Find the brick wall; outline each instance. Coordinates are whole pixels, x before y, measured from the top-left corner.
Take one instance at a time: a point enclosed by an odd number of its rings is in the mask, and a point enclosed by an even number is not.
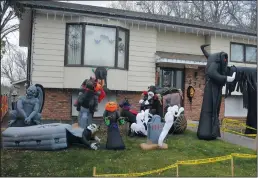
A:
[[[191,69],[185,68],[185,82],[184,97],[184,101],[185,115],[187,119],[192,120],[199,120],[201,109],[203,97],[203,93],[205,84],[204,73],[204,68],[195,69]],[[45,102],[43,110],[43,119],[67,120],[71,120],[71,91],[59,89],[45,89]],[[139,110],[140,106],[139,101],[142,97],[140,92],[118,91],[116,92],[117,102],[120,103],[126,96],[131,104],[133,109]],[[190,103],[187,97],[187,89],[191,84],[194,88],[196,92],[192,101],[192,105],[190,108]],[[225,105],[224,98],[223,96],[222,100],[220,112],[220,119],[224,118]],[[195,72],[197,72],[197,76],[195,78]],[[146,88],[147,90],[147,85]]]
[[[193,69],[187,68],[185,70],[185,84],[184,97],[184,101],[185,115],[188,120],[199,120],[202,104],[204,88],[205,86],[205,68],[201,67],[197,69]],[[195,93],[193,98],[192,100],[192,104],[191,106],[187,95],[187,89],[190,85],[195,89]],[[222,99],[220,113],[220,118],[221,120],[224,116],[225,107],[224,96]],[[195,73],[197,74],[195,77]]]
[[[45,89],[45,101],[43,110],[42,115],[43,119],[60,120],[70,120],[71,118],[71,92],[65,89]]]
[[[141,93],[143,92],[117,92],[116,98],[117,96],[117,102],[119,103],[123,100],[124,100],[125,97],[128,98],[130,105],[131,103],[132,109],[136,109],[138,111],[140,108],[139,100],[142,99]]]
[[[45,101],[43,110],[42,114],[43,119],[56,120],[70,120],[71,118],[71,100],[72,94],[71,96],[71,91],[64,89],[45,89]],[[140,106],[139,103],[140,98],[141,100],[141,92],[130,92],[118,91],[116,95],[117,96],[117,100],[118,104],[120,102],[126,97],[128,98],[130,103],[132,106],[132,108],[138,110]]]

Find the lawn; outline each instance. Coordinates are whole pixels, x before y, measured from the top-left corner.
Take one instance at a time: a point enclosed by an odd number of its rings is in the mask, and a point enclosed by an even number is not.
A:
[[[190,131],[186,131],[184,135],[176,135],[170,136],[167,142],[169,146],[168,150],[141,151],[138,144],[145,142],[146,139],[123,137],[128,150],[123,151],[109,151],[105,150],[93,151],[75,147],[60,151],[17,151],[5,150],[1,152],[1,176],[36,176],[44,177],[49,176],[92,176],[92,170],[94,166],[97,168],[97,174],[112,173],[142,172],[164,167],[174,163],[178,160],[200,159],[204,158],[228,155],[232,153],[237,153],[256,154],[256,152],[252,150],[238,146],[223,142],[219,140],[213,141],[201,141],[197,139],[196,134]],[[197,176],[201,177],[212,176],[231,176],[231,169],[230,160],[222,162],[208,164],[185,166],[179,166],[179,177],[188,176],[194,177]],[[257,173],[257,163],[256,159],[246,159],[234,158],[235,169],[234,173],[236,177],[245,177],[252,176],[256,177]],[[176,176],[176,169],[171,169],[159,174],[147,175],[150,176]]]

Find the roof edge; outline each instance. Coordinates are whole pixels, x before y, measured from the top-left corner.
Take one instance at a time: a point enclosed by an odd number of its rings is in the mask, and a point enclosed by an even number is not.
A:
[[[26,79],[22,79],[17,81],[11,82],[12,85],[18,84],[24,82],[26,82]]]
[[[57,7],[48,3],[38,6],[40,5],[28,4],[31,2],[22,1],[18,3],[22,3],[25,7],[51,10],[64,11],[78,13],[96,15],[101,15],[109,17],[111,17],[126,18],[132,20],[140,20],[150,22],[155,22],[173,25],[177,25],[204,29],[218,31],[223,32],[234,33],[244,35],[257,37],[257,33],[253,31],[249,30],[249,32],[240,31],[232,29],[226,29],[227,26],[229,28],[237,28],[235,27],[228,26],[222,25],[226,27],[223,30],[222,28],[224,27],[219,28],[213,27],[205,27],[197,24],[193,24],[180,22],[173,22],[163,19],[162,18],[158,20],[158,19],[143,17],[135,17],[128,15],[124,14],[124,15],[114,13],[102,12],[100,11],[96,12],[87,10],[70,8],[66,7]],[[78,5],[88,7],[92,7],[99,8],[98,6],[93,6],[76,4],[72,3],[68,3],[67,4]],[[105,9],[120,10],[122,9],[118,9],[101,7],[100,8]],[[164,17],[156,14],[152,16],[160,17]],[[131,13],[135,12],[136,13],[140,13],[138,12],[132,11],[127,11],[129,12]],[[66,3],[62,2],[58,2],[58,3],[62,4],[66,4]],[[55,3],[57,3],[55,1],[51,1]],[[127,12],[124,10],[122,11]]]

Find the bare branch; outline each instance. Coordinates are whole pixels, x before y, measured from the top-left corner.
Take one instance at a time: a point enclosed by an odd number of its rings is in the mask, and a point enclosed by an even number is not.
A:
[[[8,59],[2,62],[1,68],[1,72],[2,76],[6,78],[11,82],[22,79],[26,78],[27,68],[27,58],[26,54],[23,51],[19,50],[15,50],[17,51],[12,50],[11,52],[6,55],[8,55]]]
[[[19,25],[17,24],[13,25],[12,26],[8,28],[3,30],[1,36],[1,40],[5,38],[8,34],[16,31],[19,29]]]

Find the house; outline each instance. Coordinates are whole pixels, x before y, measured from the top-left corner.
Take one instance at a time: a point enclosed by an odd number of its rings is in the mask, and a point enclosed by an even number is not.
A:
[[[233,27],[165,16],[107,8],[76,4],[48,1],[50,2],[36,1],[20,1],[27,9],[20,21],[20,46],[28,47],[28,70],[27,81],[33,84],[38,83],[42,84],[46,90],[46,96],[43,117],[47,119],[62,119],[66,120],[78,114],[72,105],[78,94],[77,90],[84,79],[94,75],[91,69],[101,66],[108,67],[107,86],[111,91],[104,102],[100,104],[99,109],[95,116],[101,116],[103,112],[105,101],[115,100],[119,101],[126,95],[136,107],[142,91],[147,89],[150,84],[173,86],[182,89],[184,96],[184,106],[187,119],[198,120],[201,108],[203,91],[205,83],[204,76],[204,69],[206,61],[199,47],[204,44],[210,44],[208,51],[212,53],[223,51],[229,54],[230,59],[229,65],[252,67],[256,67],[256,31]],[[246,117],[246,111],[242,107],[241,93],[234,92],[232,97],[223,100],[219,117]],[[191,105],[188,100],[186,91],[189,86],[194,86],[195,94]]]
[[[26,83],[27,79],[23,79],[21,80],[20,80],[12,82],[11,83],[14,90],[17,95],[17,96],[21,96],[26,94]]]

